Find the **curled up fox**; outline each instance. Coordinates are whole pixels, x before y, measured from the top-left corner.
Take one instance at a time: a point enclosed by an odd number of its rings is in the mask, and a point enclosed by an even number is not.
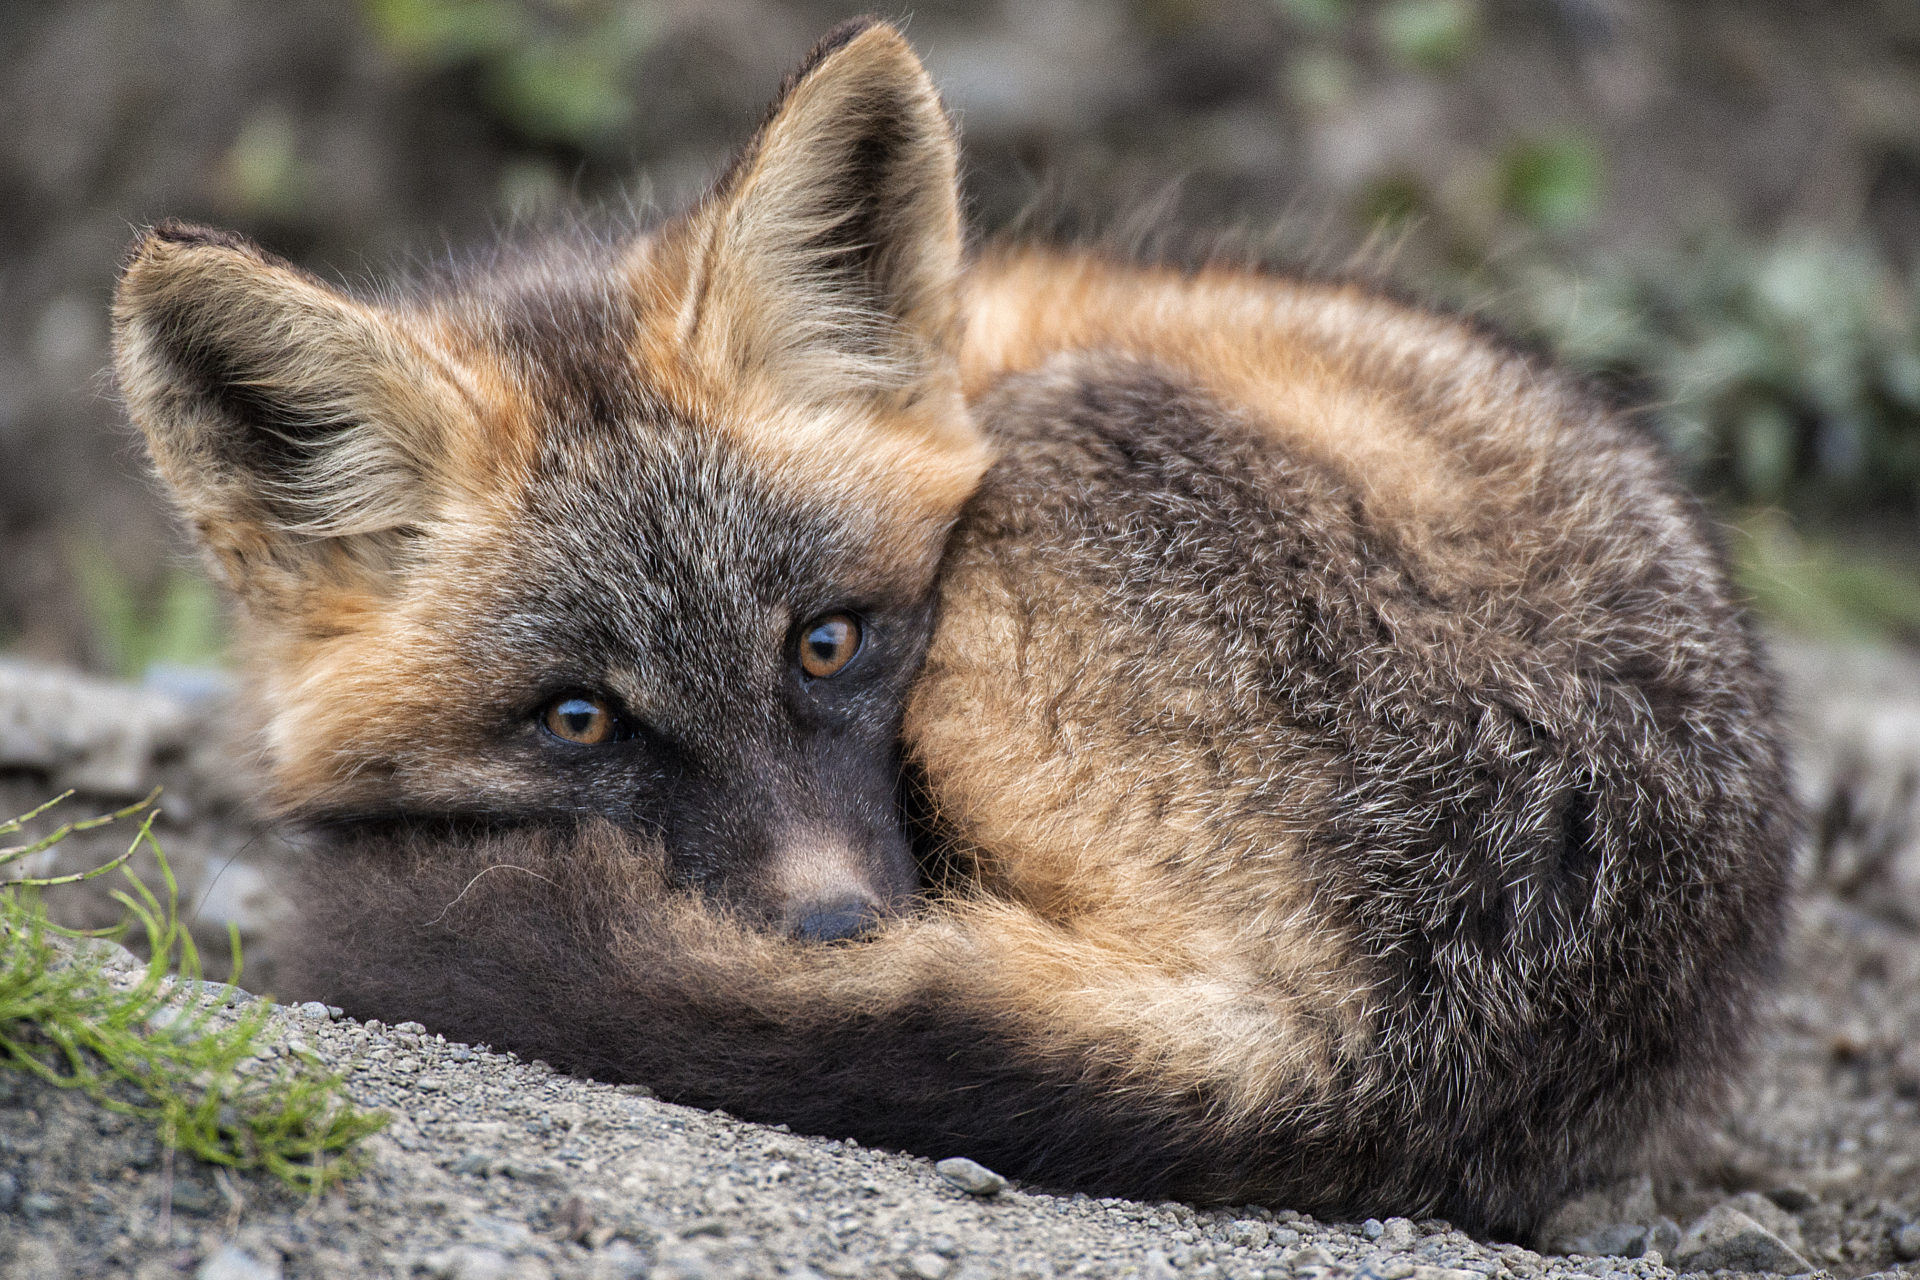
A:
[[[964,1154],[1048,1188],[1289,1206],[1323,1215],[1438,1215],[1486,1232],[1522,1231],[1573,1188],[1628,1167],[1721,1092],[1781,934],[1792,813],[1767,677],[1705,520],[1641,432],[1567,378],[1466,323],[1346,286],[1219,266],[1183,270],[1021,245],[968,251],[956,207],[956,135],[924,70],[892,26],[863,19],[832,32],[787,85],[757,136],[702,202],[651,230],[540,239],[382,296],[351,297],[228,233],[165,223],[134,244],[115,301],[118,385],[211,565],[233,594],[275,814],[307,837],[304,993],[771,1123],[939,1156]]]

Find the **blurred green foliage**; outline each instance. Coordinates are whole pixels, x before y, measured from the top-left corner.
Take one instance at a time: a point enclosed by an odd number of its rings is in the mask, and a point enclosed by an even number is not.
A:
[[[1354,7],[1352,0],[1273,0],[1281,12],[1306,29],[1319,33],[1336,31],[1348,18]]]
[[[1762,614],[1781,625],[1828,637],[1895,639],[1920,645],[1920,567],[1911,556],[1861,546],[1862,532],[1881,546],[1920,546],[1920,295],[1915,280],[1870,246],[1804,232],[1763,243],[1722,233],[1669,252],[1600,260],[1577,272],[1539,252],[1497,262],[1477,287],[1494,280],[1491,314],[1545,341],[1570,365],[1624,389],[1630,401],[1648,405],[1652,422],[1698,487],[1742,511],[1731,546],[1741,582]]]
[[[1663,434],[1702,484],[1741,502],[1778,503],[1799,514],[1846,520],[1874,513],[1909,522],[1920,515],[1920,308],[1914,283],[1871,247],[1803,233],[1765,244],[1723,235],[1706,238],[1677,252],[1603,261],[1583,272],[1539,261],[1508,272],[1508,293],[1494,309],[1545,339],[1573,365],[1623,384],[1652,405]]]
[[[378,41],[389,54],[430,70],[470,69],[478,74],[487,105],[501,121],[531,140],[589,150],[609,141],[631,122],[632,98],[624,83],[638,58],[652,46],[659,33],[650,6],[618,0],[361,0],[361,6]]]
[[[1910,561],[1801,532],[1777,509],[1751,512],[1732,528],[1731,550],[1740,584],[1760,613],[1775,624],[1820,638],[1855,641],[1894,640],[1920,646],[1920,575]]]
[[[1569,230],[1590,221],[1600,208],[1605,167],[1598,145],[1582,133],[1568,132],[1553,137],[1521,140],[1508,145],[1499,156],[1499,198],[1503,207],[1534,227],[1548,231]]]
[[[298,217],[310,198],[313,181],[310,169],[299,153],[299,139],[294,120],[282,110],[269,106],[258,111],[243,124],[240,132],[223,157],[218,176],[219,195],[227,207],[245,216],[281,220]]]
[[[1388,55],[1401,64],[1429,71],[1443,72],[1457,65],[1472,50],[1481,17],[1475,0],[1392,0],[1375,11],[1374,32]]]
[[[67,559],[92,625],[97,664],[125,678],[139,678],[155,663],[203,666],[219,662],[225,650],[224,612],[215,588],[202,575],[184,568],[170,568],[156,585],[144,589],[132,582],[99,543],[88,541],[71,548]]]

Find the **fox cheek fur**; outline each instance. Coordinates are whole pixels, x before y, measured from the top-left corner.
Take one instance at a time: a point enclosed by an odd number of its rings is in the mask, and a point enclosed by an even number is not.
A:
[[[116,369],[131,412],[214,568],[240,602],[241,644],[278,813],[312,830],[306,988],[368,1017],[407,1018],[696,1105],[938,1156],[966,1153],[1019,1177],[1106,1194],[1282,1203],[1323,1216],[1444,1216],[1469,1229],[1520,1233],[1574,1188],[1627,1170],[1721,1099],[1779,944],[1795,823],[1768,676],[1704,517],[1641,434],[1570,381],[1465,323],[1367,293],[1216,265],[1185,272],[1014,245],[962,261],[953,131],[925,72],[896,30],[864,19],[825,39],[730,172],[699,206],[648,234],[543,240],[419,289],[354,300],[225,233],[163,225],[136,243],[116,297]],[[921,898],[899,818],[903,767],[920,852],[939,879]]]
[[[493,827],[604,818],[662,842],[674,874],[757,920],[807,936],[843,936],[905,907],[918,885],[897,805],[901,704],[928,640],[933,578],[948,528],[989,458],[960,397],[953,347],[959,254],[951,136],[930,90],[902,81],[898,114],[919,124],[877,151],[845,146],[843,99],[802,93],[757,162],[740,165],[708,203],[649,236],[546,244],[420,296],[348,297],[230,234],[167,223],[134,245],[116,297],[116,364],[123,395],[214,568],[240,602],[241,648],[252,679],[276,813],[315,828],[436,821]],[[807,672],[808,626],[844,617],[852,628],[843,670]],[[591,741],[559,741],[540,727],[563,702]],[[869,217],[848,217],[832,203],[857,186],[882,193]]]

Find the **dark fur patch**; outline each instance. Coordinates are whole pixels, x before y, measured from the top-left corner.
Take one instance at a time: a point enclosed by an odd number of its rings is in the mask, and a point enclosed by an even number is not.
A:
[[[964,1153],[1010,1175],[1049,1186],[1139,1197],[1245,1197],[1247,1168],[1264,1168],[1263,1188],[1296,1207],[1329,1214],[1373,1201],[1354,1176],[1326,1180],[1332,1169],[1372,1170],[1366,1133],[1323,1120],[1258,1132],[1220,1125],[1217,1101],[1203,1092],[1158,1091],[1097,1053],[1053,1054],[978,1004],[961,954],[853,1010],[813,981],[865,974],[887,988],[887,950],[862,944],[823,949],[775,941],[672,889],[655,850],[605,827],[477,839],[466,829],[331,849],[312,869],[320,908],[306,920],[308,975],[293,980],[367,1017],[420,1019],[451,1037],[537,1055],[565,1070],[603,1080],[645,1082],[667,1099],[935,1157]]]

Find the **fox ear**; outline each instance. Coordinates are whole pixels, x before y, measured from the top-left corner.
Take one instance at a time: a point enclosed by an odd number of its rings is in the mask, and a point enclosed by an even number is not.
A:
[[[786,86],[754,141],[694,218],[697,260],[681,323],[683,338],[730,370],[780,377],[789,392],[834,396],[858,388],[873,392],[913,392],[952,359],[961,253],[956,136],[927,73],[897,30],[875,19],[855,19],[827,36]]]
[[[167,223],[137,241],[118,286],[114,311],[116,375],[131,415],[145,433],[154,461],[230,585],[253,606],[320,578],[336,580],[375,576],[391,564],[412,529],[431,513],[451,425],[465,410],[444,363],[386,313],[343,296],[236,235]]]

